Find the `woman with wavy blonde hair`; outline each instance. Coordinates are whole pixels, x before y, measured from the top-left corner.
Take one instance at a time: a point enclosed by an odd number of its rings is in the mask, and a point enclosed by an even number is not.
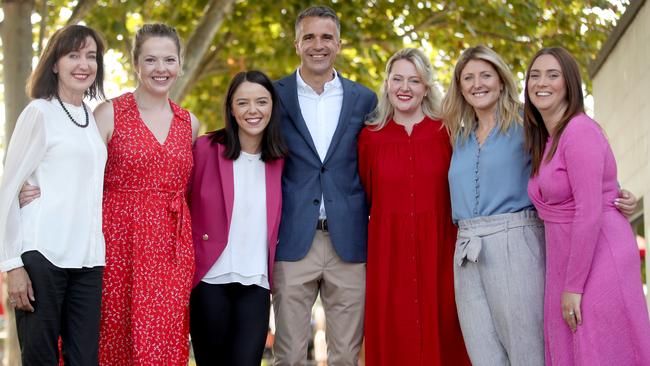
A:
[[[391,70],[396,62],[402,60],[409,61],[413,66],[419,75],[422,75],[422,81],[427,91],[422,100],[421,106],[424,114],[432,119],[439,119],[440,115],[440,106],[442,98],[434,82],[433,70],[428,59],[421,50],[413,48],[404,48],[392,55],[386,66],[385,74],[389,75]],[[376,108],[368,119],[367,125],[374,126],[376,130],[382,129],[390,120],[395,112],[395,108],[391,103],[388,97],[389,89],[388,80],[385,80],[380,89],[380,97]]]
[[[375,112],[359,137],[359,169],[370,207],[366,289],[366,315],[365,319],[366,361],[368,365],[469,365],[458,322],[453,294],[453,247],[456,231],[451,219],[450,199],[446,176],[451,155],[448,133],[439,119],[439,96],[433,81],[432,67],[428,59],[419,49],[406,48],[395,53],[387,63],[386,76]]]
[[[454,148],[449,174],[453,221],[459,226],[454,271],[456,300],[460,322],[469,355],[474,365],[544,365],[543,318],[544,269],[544,247],[543,224],[538,218],[526,191],[530,168],[530,157],[524,151],[524,136],[516,85],[507,65],[495,52],[484,46],[476,46],[465,50],[455,66],[453,80],[443,103],[443,115],[450,129]]]

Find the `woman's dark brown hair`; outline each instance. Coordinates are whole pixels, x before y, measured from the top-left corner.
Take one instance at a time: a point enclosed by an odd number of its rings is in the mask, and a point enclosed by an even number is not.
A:
[[[232,107],[233,97],[239,86],[245,82],[249,82],[258,84],[265,88],[271,95],[272,103],[272,113],[268,124],[263,133],[262,142],[261,160],[265,162],[269,162],[286,156],[288,150],[281,136],[278,113],[279,111],[279,102],[272,83],[270,79],[263,73],[259,71],[254,70],[250,71],[244,71],[236,74],[230,83],[224,105],[225,128],[217,131],[212,132],[210,138],[212,143],[220,143],[226,146],[224,157],[231,160],[237,159],[241,152],[241,146],[238,133],[239,126],[232,112]]]
[[[85,26],[79,25],[69,25],[58,30],[53,34],[41,56],[36,67],[30,77],[27,87],[28,95],[32,98],[50,99],[58,94],[58,76],[54,72],[54,67],[58,60],[69,53],[79,50],[86,46],[86,42],[89,37],[95,41],[97,48],[96,56],[97,70],[95,79],[91,86],[84,92],[84,96],[93,99],[105,99],[103,87],[104,75],[103,55],[105,48],[103,40],[97,31]]]
[[[554,136],[550,149],[546,155],[546,161],[550,161],[557,150],[559,139],[571,119],[575,116],[584,112],[584,104],[580,71],[577,62],[567,50],[561,47],[551,47],[542,49],[536,53],[529,64],[526,74],[524,113],[524,118],[526,146],[531,155],[532,171],[533,176],[537,174],[544,158],[546,142],[549,136]],[[535,61],[542,55],[551,55],[558,61],[565,82],[567,107],[563,115],[553,131],[547,130],[540,112],[531,102],[528,89],[531,69]]]

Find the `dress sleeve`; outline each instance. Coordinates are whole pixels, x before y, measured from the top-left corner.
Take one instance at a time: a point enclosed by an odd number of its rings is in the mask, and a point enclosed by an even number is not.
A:
[[[358,148],[358,153],[359,173],[362,184],[366,193],[367,202],[370,206],[371,203],[372,191],[372,187],[371,183],[372,181],[371,160],[368,141],[368,131],[364,129],[359,135]]]
[[[0,188],[0,270],[4,272],[23,266],[21,258],[23,237],[23,230],[18,195],[22,186],[33,173],[41,162],[46,152],[46,139],[43,112],[34,105],[28,105],[19,117],[17,122],[7,150],[3,178]]]
[[[570,238],[570,250],[564,287],[565,291],[576,293],[583,293],[586,280],[590,272],[601,225],[603,206],[603,184],[605,161],[607,150],[607,143],[598,127],[590,121],[579,120],[570,122],[576,126],[567,126],[563,154],[570,185],[575,204],[575,212],[571,227]]]

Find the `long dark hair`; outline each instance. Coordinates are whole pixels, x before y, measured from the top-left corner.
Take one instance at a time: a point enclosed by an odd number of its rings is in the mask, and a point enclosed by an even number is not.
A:
[[[84,47],[88,36],[95,41],[97,48],[96,56],[97,68],[95,80],[92,84],[84,93],[84,97],[88,97],[92,99],[105,99],[103,87],[104,76],[103,55],[105,49],[103,40],[98,32],[88,27],[81,25],[68,25],[56,31],[48,42],[46,47],[41,56],[36,67],[30,77],[27,88],[28,94],[31,98],[37,98],[50,99],[58,94],[58,76],[54,73],[53,68],[59,59],[72,52],[79,50]]]
[[[550,47],[542,49],[536,53],[529,64],[526,74],[524,113],[524,119],[526,146],[531,155],[532,170],[531,175],[537,174],[544,158],[546,142],[552,132],[554,137],[545,161],[550,161],[556,152],[560,137],[571,119],[578,114],[584,113],[584,104],[580,71],[577,62],[567,50],[561,47]],[[551,55],[559,62],[565,82],[567,107],[553,132],[547,130],[540,112],[531,102],[528,90],[531,69],[534,62],[542,55]]]
[[[224,104],[224,114],[225,128],[220,130],[215,131],[210,134],[211,144],[218,143],[225,145],[226,149],[224,153],[224,157],[231,160],[237,159],[241,152],[241,146],[238,133],[239,127],[235,118],[232,112],[232,105],[233,95],[241,84],[245,82],[249,82],[258,84],[262,86],[270,93],[272,101],[272,112],[269,123],[263,132],[262,143],[261,160],[265,162],[269,162],[286,156],[288,150],[282,138],[280,130],[278,113],[279,109],[279,102],[272,83],[270,79],[263,72],[255,70],[243,71],[235,75],[229,86]]]

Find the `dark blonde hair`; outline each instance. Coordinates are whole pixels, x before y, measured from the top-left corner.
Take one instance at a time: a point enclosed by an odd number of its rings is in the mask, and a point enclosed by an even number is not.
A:
[[[561,47],[551,47],[542,49],[536,53],[530,62],[526,74],[524,113],[524,119],[526,146],[531,155],[532,170],[530,175],[537,175],[544,156],[547,138],[552,134],[554,138],[545,160],[550,161],[556,152],[561,135],[571,119],[578,114],[584,113],[584,99],[582,89],[582,81],[578,64],[571,54],[565,49]],[[553,131],[547,130],[540,112],[531,102],[528,90],[531,69],[535,61],[542,55],[551,55],[558,61],[565,82],[567,107],[563,115]]]
[[[137,31],[132,51],[132,55],[133,63],[137,65],[139,55],[140,55],[142,46],[148,38],[157,37],[169,38],[173,41],[177,49],[177,54],[180,60],[181,50],[181,42],[179,37],[175,28],[165,24],[159,23],[153,23],[151,24],[145,24]]]
[[[105,99],[103,87],[104,75],[103,55],[105,47],[103,40],[99,33],[91,28],[80,25],[68,25],[56,31],[51,37],[27,83],[27,94],[32,98],[50,99],[58,95],[58,76],[53,70],[55,65],[61,58],[70,53],[81,49],[86,46],[87,38],[92,38],[96,44],[97,48],[96,56],[97,68],[95,79],[89,88],[84,92],[84,96],[93,99]]]
[[[450,131],[453,144],[459,139],[464,142],[476,127],[476,114],[472,106],[467,102],[462,94],[461,81],[461,75],[463,70],[471,60],[480,60],[486,62],[492,66],[497,73],[503,88],[500,92],[497,102],[496,110],[497,118],[496,124],[502,133],[506,132],[513,122],[521,124],[522,120],[520,113],[522,105],[518,98],[516,83],[512,74],[504,60],[493,50],[481,45],[465,49],[456,64],[451,84],[443,100],[442,109],[443,118]]]

